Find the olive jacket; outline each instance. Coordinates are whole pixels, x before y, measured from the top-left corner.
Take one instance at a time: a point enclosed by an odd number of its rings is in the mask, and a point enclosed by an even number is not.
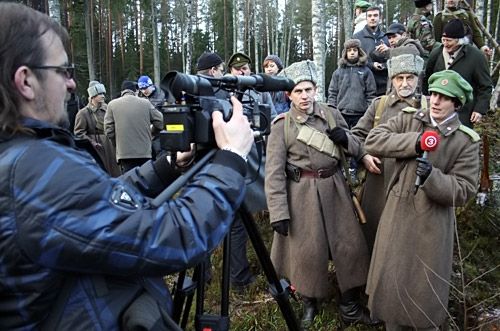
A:
[[[366,292],[369,296],[368,306],[373,316],[390,323],[417,328],[429,328],[441,325],[447,316],[449,289],[452,267],[455,216],[454,208],[463,205],[476,194],[479,175],[479,136],[472,130],[462,125],[456,116],[436,127],[432,126],[428,111],[414,110],[401,112],[386,123],[374,128],[367,137],[365,147],[370,154],[396,159],[395,170],[388,187],[389,191],[386,204],[380,220],[371,261]],[[414,195],[414,190],[416,177],[416,154],[415,147],[418,136],[425,130],[433,130],[438,132],[441,140],[436,150],[428,153],[428,158],[433,167],[429,176]]]

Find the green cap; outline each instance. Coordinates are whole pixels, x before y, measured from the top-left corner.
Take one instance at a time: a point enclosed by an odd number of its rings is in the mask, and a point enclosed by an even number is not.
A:
[[[445,70],[443,71],[437,72],[431,75],[428,81],[429,88],[427,89],[430,91],[439,93],[450,97],[459,99],[462,104],[463,105],[468,102],[472,101],[473,97],[471,85],[461,76],[456,71],[450,70]]]
[[[252,63],[250,57],[247,55],[243,53],[238,53],[240,52],[233,54],[230,58],[228,62],[228,67],[240,67],[246,64],[250,64]]]
[[[354,8],[358,8],[367,9],[373,5],[369,2],[364,0],[357,0],[355,3]]]

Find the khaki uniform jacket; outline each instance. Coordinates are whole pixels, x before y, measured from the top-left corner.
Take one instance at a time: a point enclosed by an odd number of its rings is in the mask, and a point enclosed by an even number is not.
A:
[[[428,328],[441,325],[445,320],[452,266],[455,214],[454,208],[465,204],[476,193],[479,174],[479,136],[473,132],[470,135],[459,129],[460,123],[457,116],[436,128],[432,127],[428,113],[423,111],[408,113],[404,112],[372,130],[366,140],[365,149],[372,154],[396,159],[396,174],[390,181],[388,198],[379,225],[372,257],[366,292],[369,296],[369,308],[373,316],[393,324],[404,325],[419,328]],[[414,190],[416,175],[416,156],[415,146],[418,136],[425,130],[436,130],[442,138],[436,151],[429,152],[428,158],[433,166],[432,172],[414,196]]]
[[[115,177],[122,175],[117,163],[115,149],[111,141],[106,136],[104,132],[104,118],[107,111],[107,106],[104,102],[99,109],[89,104],[77,112],[75,119],[74,134],[80,138],[86,138],[90,141],[101,158],[106,171],[112,176]]]
[[[380,158],[382,163],[379,167],[383,173],[379,175],[368,172],[367,173],[361,198],[361,204],[362,208],[365,213],[367,221],[362,227],[370,252],[372,250],[380,217],[384,208],[387,189],[391,176],[394,172],[394,159],[388,158],[382,158],[378,155],[373,155]],[[420,100],[412,96],[401,100],[393,90],[387,97],[384,108],[378,123],[379,125],[385,123],[391,118],[398,115],[403,108],[410,107],[420,108]],[[370,131],[374,126],[377,107],[381,101],[381,97],[375,99],[368,109],[365,114],[351,131],[354,137],[359,140],[363,149],[362,155],[365,156],[364,145],[365,141]]]
[[[436,43],[436,39],[434,37],[433,27],[432,22],[429,15],[423,12],[421,8],[416,8],[414,14],[410,18],[408,22],[407,27],[410,38],[414,39],[419,40],[423,48],[430,52],[433,48]],[[437,40],[440,41],[441,37]]]
[[[159,131],[163,126],[163,115],[146,99],[135,96],[131,91],[128,93],[122,93],[122,97],[113,100],[109,103],[107,113],[105,119],[105,129],[106,135],[116,143],[116,156],[117,160],[125,159],[144,158],[151,158],[152,154],[152,145],[151,124]]]
[[[326,112],[332,112],[337,126],[347,130],[347,126],[339,111],[322,104],[315,103],[313,115],[306,115],[298,111],[293,105],[289,113],[291,117],[288,133],[288,148],[285,144],[284,127],[287,120],[279,119],[274,124],[269,137],[267,149],[265,188],[271,223],[290,218],[289,236],[285,237],[275,232],[271,252],[271,258],[278,274],[288,277],[299,293],[309,297],[321,298],[327,296],[331,286],[328,276],[329,251],[336,267],[338,283],[341,291],[365,284],[369,260],[367,248],[360,225],[355,215],[349,190],[338,161],[296,140],[298,129],[294,122],[305,123],[324,133],[328,127]],[[322,168],[336,168],[334,175],[327,178],[318,178],[302,177],[298,183],[285,177],[285,167],[288,162],[302,169],[313,171]],[[348,134],[349,138],[348,152],[355,155],[359,154],[359,146]]]
[[[472,34],[472,42],[479,48],[484,47],[484,42],[483,37],[481,31],[474,18],[473,13],[464,9],[458,9],[453,11],[446,8],[442,11],[437,13],[433,20],[434,34],[435,40],[440,41],[443,33],[444,27],[448,22],[455,18],[460,19],[462,23],[466,24],[470,27]]]

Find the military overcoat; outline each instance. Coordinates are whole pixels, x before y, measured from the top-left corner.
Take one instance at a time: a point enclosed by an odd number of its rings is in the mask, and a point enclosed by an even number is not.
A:
[[[385,123],[373,129],[367,138],[365,148],[370,154],[379,155],[396,159],[396,175],[392,177],[389,187],[389,195],[381,217],[370,266],[367,287],[369,298],[369,308],[373,315],[389,323],[420,328],[429,328],[441,325],[445,321],[449,292],[449,284],[451,276],[455,217],[454,208],[465,204],[476,193],[479,174],[479,136],[470,129],[463,127],[456,116],[443,124],[433,127],[428,113],[421,110],[413,113],[402,112]],[[428,158],[433,167],[429,176],[418,191],[414,194],[416,175],[416,153],[415,148],[417,137],[425,130],[433,130],[438,132],[441,140],[436,150],[429,153]]]
[[[360,225],[355,215],[349,190],[338,160],[322,153],[297,140],[298,129],[294,122],[308,125],[322,132],[328,128],[326,113],[331,111],[337,125],[347,130],[347,126],[339,111],[322,104],[314,103],[314,113],[309,115],[299,112],[293,105],[289,113],[292,118],[289,123],[287,143],[285,143],[285,125],[287,121],[283,119],[277,120],[273,126],[268,140],[265,188],[271,223],[290,218],[290,228],[288,237],[275,233],[271,251],[271,258],[278,274],[288,277],[299,293],[309,297],[321,298],[327,296],[331,287],[328,277],[328,264],[330,251],[336,270],[338,284],[341,291],[365,284],[369,260],[367,248]],[[327,178],[302,177],[298,183],[285,176],[285,167],[287,162],[309,171],[325,168],[335,168],[334,175]],[[358,155],[360,146],[349,135],[348,153]]]
[[[372,250],[379,221],[381,215],[385,204],[387,189],[391,176],[394,172],[394,159],[388,158],[383,158],[378,155],[372,155],[380,158],[381,162],[380,167],[382,174],[373,174],[367,171],[366,180],[362,191],[361,200],[361,204],[362,208],[365,213],[367,221],[362,227],[370,252]],[[394,91],[393,91],[384,98],[379,97],[374,100],[363,117],[359,120],[357,124],[351,131],[354,137],[359,140],[363,149],[362,155],[365,156],[364,145],[365,141],[371,129],[376,125],[385,123],[391,118],[399,114],[401,110],[407,107],[411,107],[420,108],[420,99],[413,96],[404,99],[400,99]],[[381,115],[379,119],[375,120],[377,109],[382,101],[383,102]]]

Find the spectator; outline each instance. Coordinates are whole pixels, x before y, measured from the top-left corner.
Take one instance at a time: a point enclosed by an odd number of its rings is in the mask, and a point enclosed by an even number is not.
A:
[[[468,42],[473,42],[485,55],[490,56],[492,55],[492,51],[484,42],[480,29],[475,20],[474,15],[471,11],[459,7],[460,0],[445,0],[445,7],[443,11],[437,13],[433,20],[434,36],[436,40],[441,40],[446,25],[452,20],[459,19],[466,28],[466,34]]]
[[[105,101],[105,96],[106,90],[103,84],[96,81],[91,81],[87,90],[89,97],[89,103],[83,108],[78,111],[75,120],[74,134],[80,138],[85,138],[90,141],[101,158],[107,171],[111,176],[116,177],[120,175],[120,171],[116,159],[116,154],[115,149],[112,143],[106,136],[104,130],[104,119],[107,108]]]
[[[368,56],[368,66],[372,72],[376,81],[377,89],[376,96],[385,94],[387,87],[387,76],[386,57],[377,55],[374,51],[381,53],[389,46],[387,38],[384,34],[380,27],[381,21],[381,11],[379,7],[373,6],[368,8],[366,12],[367,16],[367,24],[361,31],[354,34],[352,39],[359,39],[361,43],[361,47]]]
[[[283,64],[281,59],[276,55],[268,55],[263,62],[263,66],[265,73],[271,76],[275,76],[279,74],[283,68]],[[269,92],[271,96],[273,103],[277,113],[278,114],[285,112],[289,110],[289,101],[285,92],[286,91],[272,91],[274,92]]]
[[[439,330],[448,326],[444,323],[449,315],[447,308],[452,269],[453,247],[455,232],[455,208],[466,204],[476,193],[479,175],[479,137],[473,130],[461,125],[457,113],[464,104],[472,99],[472,87],[454,71],[448,70],[435,73],[429,78],[430,110],[410,108],[405,109],[387,122],[374,128],[367,137],[365,148],[370,154],[388,158],[395,158],[395,170],[389,183],[386,204],[380,220],[371,261],[366,292],[369,296],[369,307],[373,316],[385,321],[386,331],[413,330]],[[440,141],[435,151],[429,153],[428,158],[422,158],[421,139],[423,132],[434,131],[439,137]],[[423,183],[414,195],[415,183],[418,175]]]
[[[415,11],[408,21],[407,28],[410,39],[411,38],[419,41],[423,48],[429,53],[430,53],[436,44],[436,40],[434,37],[434,31],[431,18],[432,10],[432,0],[414,0],[415,6],[416,7]]]
[[[356,0],[354,7],[355,7],[355,11],[354,28],[353,34],[354,34],[361,31],[365,26],[367,21],[366,14],[366,10],[372,6],[371,3],[364,0]]]
[[[0,7],[0,66],[3,70],[0,76],[0,115],[2,119],[0,146],[0,200],[2,211],[2,235],[0,239],[0,325],[3,330],[114,330],[173,329],[168,314],[172,307],[169,293],[161,276],[188,268],[203,260],[222,240],[245,193],[244,177],[246,165],[244,160],[253,140],[249,123],[242,113],[241,104],[234,98],[233,117],[225,124],[219,111],[212,115],[216,140],[220,148],[211,163],[203,167],[174,200],[152,203],[153,199],[179,174],[164,158],[150,162],[120,178],[110,178],[85,150],[76,148],[72,135],[57,125],[66,121],[65,99],[76,86],[73,76],[74,66],[69,64],[64,44],[69,45],[69,36],[62,26],[44,14],[17,3],[1,2]]]
[[[453,19],[443,28],[442,45],[434,49],[430,54],[425,73],[426,77],[430,77],[433,73],[447,69],[453,70],[457,72],[473,87],[474,95],[474,99],[462,107],[461,111],[458,113],[461,123],[472,128],[473,124],[480,122],[483,116],[485,116],[489,108],[489,102],[492,92],[492,82],[487,61],[481,52],[475,47],[467,43],[465,38],[466,29],[459,19]],[[424,84],[424,92],[427,92],[427,84]]]
[[[120,97],[111,101],[108,106],[104,120],[105,134],[112,141],[116,147],[116,158],[121,168],[121,172],[125,173],[134,168],[142,165],[152,158],[152,136],[151,127],[159,132],[163,127],[163,114],[158,110],[148,101],[135,95],[135,82],[125,81],[122,84]]]
[[[425,96],[418,95],[419,78],[423,69],[424,60],[416,54],[414,49],[406,47],[402,47],[392,50],[392,55],[388,63],[388,69],[392,87],[389,93],[374,100],[364,115],[352,130],[352,134],[364,144],[369,132],[380,124],[386,123],[391,118],[398,115],[404,109],[409,107],[427,109],[427,100]],[[396,170],[394,159],[388,158],[383,159],[377,155],[369,155],[364,150],[362,161],[367,171],[361,198],[361,206],[366,215],[367,223],[362,226],[370,252],[372,251],[379,220],[384,207],[387,188],[392,177]]]
[[[304,328],[311,323],[318,312],[318,301],[328,295],[330,287],[328,275],[328,263],[330,256],[336,267],[336,276],[341,293],[341,299],[339,304],[342,320],[347,324],[359,322],[375,324],[359,301],[360,287],[366,283],[369,256],[361,228],[356,218],[349,190],[340,165],[340,149],[346,149],[350,154],[358,155],[359,145],[352,140],[346,123],[339,111],[315,101],[317,77],[315,64],[311,61],[302,61],[293,64],[283,70],[282,74],[294,81],[296,85],[290,93],[291,111],[282,114],[275,120],[268,140],[265,189],[270,215],[271,226],[275,232],[271,250],[271,258],[278,274],[287,277],[301,295],[304,309],[302,320]],[[315,139],[306,139],[314,135]]]
[[[389,41],[390,46],[392,49],[404,46],[412,48],[425,60],[428,56],[428,52],[424,49],[418,40],[413,39],[409,38],[407,33],[406,28],[403,24],[399,23],[394,23],[389,26],[388,30],[385,34]]]

